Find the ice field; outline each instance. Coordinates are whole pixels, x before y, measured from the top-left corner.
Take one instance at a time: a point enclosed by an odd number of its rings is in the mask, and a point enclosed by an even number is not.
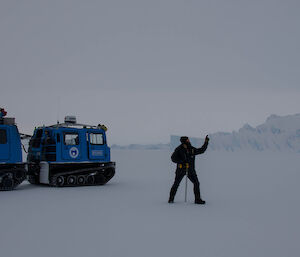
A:
[[[299,202],[300,190],[300,155],[282,153],[236,153],[208,152],[197,157],[196,167],[200,183],[202,198],[208,202],[205,206],[193,205],[192,183],[188,185],[188,203],[184,203],[184,179],[175,198],[175,203],[171,205],[167,203],[169,191],[174,179],[174,166],[170,160],[170,152],[166,150],[112,150],[112,158],[117,164],[115,177],[105,186],[70,188],[53,188],[46,186],[36,186],[24,183],[12,192],[0,192],[1,209],[0,214],[0,256],[7,257],[92,257],[96,256],[117,257],[189,256],[194,257],[298,257],[300,252],[300,206]]]

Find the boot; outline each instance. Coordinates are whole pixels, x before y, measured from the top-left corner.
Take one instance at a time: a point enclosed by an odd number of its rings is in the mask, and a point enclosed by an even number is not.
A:
[[[174,199],[171,199],[171,197],[168,201],[168,203],[174,203]]]
[[[200,198],[201,199],[196,199],[195,202],[195,204],[205,204],[206,202]]]

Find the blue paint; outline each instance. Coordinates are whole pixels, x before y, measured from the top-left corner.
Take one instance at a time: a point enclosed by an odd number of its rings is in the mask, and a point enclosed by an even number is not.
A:
[[[0,124],[0,162],[9,163],[18,163],[22,162],[22,157],[21,142],[19,133],[16,125],[6,125]]]

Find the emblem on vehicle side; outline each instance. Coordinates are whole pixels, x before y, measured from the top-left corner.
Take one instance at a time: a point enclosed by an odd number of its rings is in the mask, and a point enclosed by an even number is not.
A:
[[[76,158],[77,158],[79,154],[79,150],[75,147],[71,147],[73,148],[70,148],[69,153],[70,157],[75,159]]]

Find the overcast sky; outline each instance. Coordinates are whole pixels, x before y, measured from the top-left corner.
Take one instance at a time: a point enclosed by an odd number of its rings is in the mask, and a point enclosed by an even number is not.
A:
[[[300,1],[233,0],[193,0],[187,1],[165,0],[116,0],[103,1],[99,0],[35,0],[0,0],[0,106],[5,107],[10,116],[15,116],[20,130],[26,133],[32,133],[34,126],[56,123],[57,118],[62,122],[65,115],[76,115],[79,122],[94,124],[102,123],[108,126],[110,143],[124,144],[168,142],[170,134],[184,135],[201,137],[208,133],[235,130],[247,123],[253,126],[263,123],[270,114],[286,115],[300,113]]]

